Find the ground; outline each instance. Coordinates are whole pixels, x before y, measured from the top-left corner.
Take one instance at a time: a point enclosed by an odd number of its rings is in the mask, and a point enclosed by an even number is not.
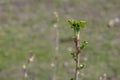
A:
[[[120,24],[110,27],[107,26],[110,20],[116,17],[120,17],[120,10],[119,0],[0,0],[0,80],[25,80],[23,71],[22,66],[28,58],[29,52],[33,52],[35,56],[34,61],[27,66],[27,68],[30,78],[34,80],[51,80],[56,72],[56,80],[68,80],[74,76],[74,61],[69,53],[69,49],[73,48],[74,45],[72,39],[73,35],[73,31],[71,30],[67,21],[68,19],[83,20],[87,21],[86,27],[81,32],[81,39],[89,42],[88,46],[82,52],[81,63],[83,63],[87,66],[81,71],[81,75],[80,80],[99,80],[100,77],[106,76],[110,80],[120,80],[120,69],[119,71],[120,66],[119,62],[120,58],[120,31]],[[60,41],[59,44],[59,50],[56,55],[55,48],[55,36],[56,32],[54,26],[52,25],[56,22],[56,18],[53,14],[54,11],[58,12],[59,16],[58,28]],[[51,65],[52,63],[56,63],[56,69],[55,72]],[[57,58],[54,57],[57,56]]]

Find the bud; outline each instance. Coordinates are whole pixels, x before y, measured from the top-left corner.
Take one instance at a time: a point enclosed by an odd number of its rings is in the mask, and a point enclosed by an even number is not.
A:
[[[26,69],[26,65],[25,64],[21,67],[24,69]]]

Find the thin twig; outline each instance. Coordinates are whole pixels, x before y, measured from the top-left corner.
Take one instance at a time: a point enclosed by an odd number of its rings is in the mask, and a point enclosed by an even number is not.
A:
[[[56,80],[56,74],[57,62],[56,61],[59,50],[59,34],[58,23],[59,19],[58,14],[57,12],[52,13],[55,15],[56,21],[53,25],[53,26],[55,29],[55,42],[53,43],[55,43],[54,47],[55,51],[55,53],[53,57],[54,57],[53,60],[54,58],[53,62],[54,61],[51,65],[53,68],[53,79],[51,80]]]
[[[33,63],[34,58],[34,54],[31,52],[30,51],[29,55],[28,59],[27,59],[25,64],[22,65],[22,67],[25,79],[26,78],[30,78],[29,74],[28,76],[27,65],[29,65],[32,61]],[[32,78],[31,80],[33,80]]]
[[[75,80],[78,80],[79,72],[79,56],[80,52],[79,45],[79,39],[76,35],[74,39],[74,40],[76,51],[76,55],[75,60],[76,64],[75,73]]]

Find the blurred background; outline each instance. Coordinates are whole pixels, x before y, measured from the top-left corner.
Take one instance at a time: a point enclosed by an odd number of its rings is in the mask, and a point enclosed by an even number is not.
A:
[[[81,40],[87,40],[89,43],[87,47],[83,50],[81,55],[80,62],[86,66],[80,73],[80,80],[120,80],[120,0],[0,0],[0,80],[70,80],[70,78],[74,76],[74,69],[75,65],[74,61],[71,56],[69,50],[74,49],[74,44],[72,40],[73,35],[73,31],[71,30],[67,21],[68,19],[83,20],[87,21],[86,27],[81,32]],[[30,51],[34,56],[34,61],[28,64],[27,63],[27,68],[28,78],[25,78],[24,70],[22,68],[23,64],[25,64],[29,58]],[[56,21],[56,16],[52,13],[56,11],[59,17],[59,21]],[[53,26],[55,24],[57,28]],[[56,51],[56,46],[58,48]]]

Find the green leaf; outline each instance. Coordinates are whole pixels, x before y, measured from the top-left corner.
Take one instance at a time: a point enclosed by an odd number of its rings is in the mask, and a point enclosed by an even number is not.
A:
[[[73,78],[69,79],[72,80],[76,80]]]
[[[69,24],[70,24],[71,28],[73,28],[74,22],[73,20],[68,20]]]
[[[79,65],[79,69],[83,69],[85,66],[86,65],[83,64]]]
[[[70,51],[72,52],[69,54],[71,54],[74,59],[75,57],[75,52],[74,51]]]
[[[83,41],[80,46],[80,49],[83,49],[87,46],[88,42],[87,41]]]
[[[80,28],[84,28],[87,22],[85,21],[80,21],[79,24]]]

